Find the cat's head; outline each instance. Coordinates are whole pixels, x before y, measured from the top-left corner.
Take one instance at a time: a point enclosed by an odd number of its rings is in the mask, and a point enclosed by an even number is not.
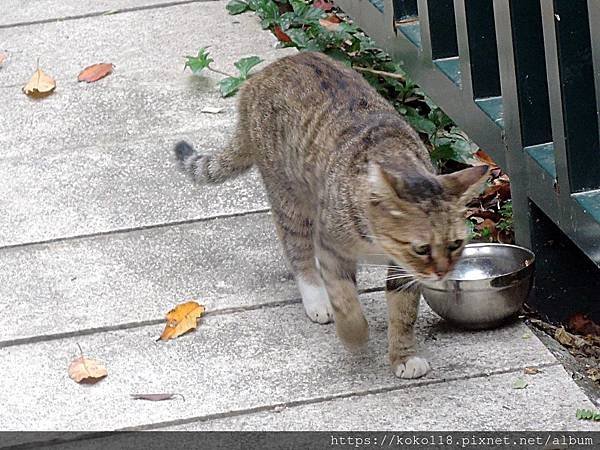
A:
[[[468,237],[468,232],[465,221],[465,211],[467,203],[475,197],[488,177],[489,166],[477,166],[447,175],[434,175],[425,171],[417,172],[378,163],[369,162],[369,188],[370,192],[367,215],[371,232],[379,245],[393,260],[418,278],[435,280],[443,278],[453,267],[460,256]]]

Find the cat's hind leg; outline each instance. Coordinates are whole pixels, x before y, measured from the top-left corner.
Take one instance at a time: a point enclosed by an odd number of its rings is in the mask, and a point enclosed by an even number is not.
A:
[[[388,355],[393,372],[397,377],[409,379],[421,377],[429,371],[430,367],[426,359],[416,354],[415,349],[414,326],[417,319],[420,295],[420,290],[417,285],[403,276],[397,269],[390,267],[388,271],[386,286],[386,298],[388,306]]]
[[[356,261],[344,255],[335,246],[331,245],[332,240],[320,232],[315,238],[316,253],[322,278],[324,282],[333,310],[337,334],[347,349],[352,351],[363,350],[368,340],[368,325],[358,298],[356,286]]]
[[[287,261],[293,273],[302,298],[303,305],[307,315],[313,322],[324,324],[333,321],[333,313],[327,292],[317,266],[312,238],[312,220],[296,212],[287,211],[280,206],[280,202],[274,202],[271,195],[272,211],[279,238],[282,244]]]

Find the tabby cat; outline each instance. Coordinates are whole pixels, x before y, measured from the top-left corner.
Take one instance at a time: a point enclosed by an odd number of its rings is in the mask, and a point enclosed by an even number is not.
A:
[[[417,316],[420,295],[418,280],[443,278],[459,258],[467,238],[464,216],[465,207],[487,179],[488,166],[478,166],[447,175],[436,175],[427,149],[417,134],[386,100],[382,97],[356,72],[322,54],[306,52],[279,59],[249,79],[239,92],[238,121],[233,137],[225,149],[215,155],[199,154],[186,142],[177,143],[175,153],[181,168],[201,184],[219,183],[241,174],[256,164],[264,182],[277,232],[290,267],[295,277],[308,318],[322,324],[334,320],[339,338],[350,349],[362,348],[368,339],[368,326],[357,296],[356,275],[358,259],[370,255],[384,255],[389,264],[386,291],[388,310],[389,357],[393,372],[400,378],[417,378],[430,371],[427,361],[415,353],[413,329]]]

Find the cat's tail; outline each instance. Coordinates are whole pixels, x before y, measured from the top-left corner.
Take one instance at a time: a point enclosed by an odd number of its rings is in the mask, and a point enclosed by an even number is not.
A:
[[[254,162],[250,155],[245,154],[241,149],[234,148],[231,144],[222,151],[214,155],[199,154],[191,145],[184,141],[181,141],[175,145],[174,151],[177,161],[181,170],[191,176],[194,181],[198,184],[214,184],[221,183],[230,178],[236,177],[251,168]]]

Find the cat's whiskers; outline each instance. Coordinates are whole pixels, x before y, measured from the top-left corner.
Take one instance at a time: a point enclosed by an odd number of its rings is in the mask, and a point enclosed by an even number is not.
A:
[[[400,270],[404,270],[404,267],[394,265],[386,264],[366,263],[358,263],[358,265],[362,266],[375,267],[379,267],[390,268]]]
[[[413,286],[417,283],[419,283],[419,280],[415,278],[415,279],[403,285],[396,290],[396,292],[401,292],[406,290]]]
[[[402,279],[406,279],[415,278],[414,276],[410,274],[405,274],[407,275],[397,275],[386,277],[386,281],[393,280]]]

